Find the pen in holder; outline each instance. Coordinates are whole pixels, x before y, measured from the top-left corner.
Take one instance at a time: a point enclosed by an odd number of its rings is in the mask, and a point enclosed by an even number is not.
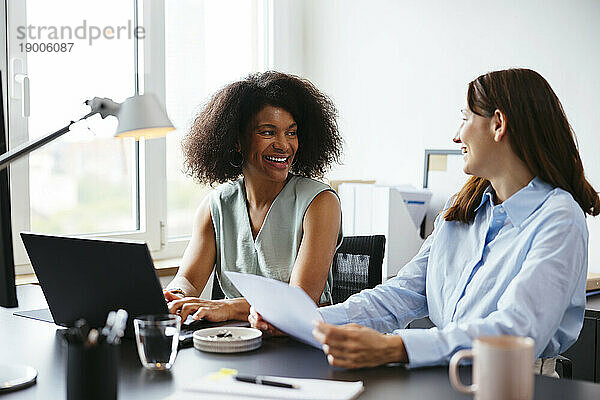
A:
[[[118,362],[118,346],[125,329],[127,318],[127,313],[124,309],[116,312],[111,311],[108,316],[106,325],[102,330],[90,329],[84,319],[76,321],[74,328],[70,328],[64,333],[64,337],[67,342],[67,400],[117,400]]]

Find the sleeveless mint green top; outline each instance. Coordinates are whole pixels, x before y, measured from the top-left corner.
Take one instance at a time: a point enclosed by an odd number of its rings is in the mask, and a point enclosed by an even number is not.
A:
[[[210,195],[210,208],[216,243],[216,257],[215,270],[223,291],[227,298],[242,297],[231,282],[221,271],[233,271],[258,275],[289,283],[291,273],[303,238],[303,220],[307,209],[315,197],[323,191],[334,191],[330,186],[312,179],[291,175],[287,182],[270,207],[260,230],[255,239],[253,239],[249,216],[246,203],[246,196],[243,178],[218,186]],[[325,288],[319,303],[331,302],[332,273],[330,269]],[[340,246],[343,237],[340,225],[337,246]]]

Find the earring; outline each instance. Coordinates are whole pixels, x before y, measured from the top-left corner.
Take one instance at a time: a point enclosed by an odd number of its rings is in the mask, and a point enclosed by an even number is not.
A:
[[[230,160],[229,161],[230,165],[236,168],[241,168],[244,162],[244,159],[242,154],[238,151],[234,150],[230,150],[229,155]],[[240,159],[239,163],[234,163],[236,158],[236,156],[239,161]]]

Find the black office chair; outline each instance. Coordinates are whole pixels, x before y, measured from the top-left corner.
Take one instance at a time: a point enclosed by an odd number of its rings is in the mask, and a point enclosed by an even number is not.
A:
[[[385,235],[375,235],[373,236],[358,236],[344,237],[342,244],[335,253],[332,267],[333,279],[332,295],[334,304],[345,301],[351,295],[357,293],[366,288],[372,288],[381,283],[382,275],[382,265],[385,247]],[[220,287],[216,274],[213,280],[212,294],[211,297],[214,300],[224,299],[225,296]]]
[[[382,265],[385,247],[385,235],[375,235],[373,236],[356,236],[344,237],[343,242],[335,254],[332,267],[333,279],[332,296],[334,304],[342,302],[352,295],[359,292],[364,289],[374,287],[382,282]]]
[[[556,361],[556,370],[559,375],[560,378],[565,379],[572,379],[572,361],[568,358],[561,355],[558,355]]]

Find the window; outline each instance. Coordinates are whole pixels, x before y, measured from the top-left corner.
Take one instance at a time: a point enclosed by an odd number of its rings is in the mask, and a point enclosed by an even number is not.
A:
[[[11,165],[11,186],[14,242],[17,273],[31,272],[18,232],[25,230],[54,234],[101,236],[141,239],[147,242],[155,258],[180,256],[189,239],[192,218],[197,205],[210,189],[197,184],[183,174],[180,142],[201,105],[219,87],[265,67],[269,0],[186,0],[176,1],[150,0],[109,0],[99,3],[82,2],[77,0],[10,0],[6,3],[8,55],[2,62],[3,71],[8,70],[6,98],[10,148],[56,130],[88,112],[82,101],[95,97],[108,97],[119,102],[136,93],[153,92],[165,106],[177,130],[166,138],[136,142],[131,139],[111,138],[118,121],[110,117],[103,121],[98,115],[73,125],[69,133]],[[137,23],[144,31],[137,41],[133,32]],[[120,38],[103,36],[106,28],[114,37],[118,31]],[[23,76],[30,80],[30,91],[23,84]],[[67,42],[68,51],[54,45]]]
[[[139,228],[136,205],[137,189],[136,183],[137,169],[135,141],[131,139],[116,140],[111,137],[117,122],[115,117],[103,121],[98,115],[86,123],[79,124],[67,135],[29,155],[30,229],[36,232],[62,234],[89,234],[119,231],[133,231]],[[91,43],[74,42],[69,52],[30,51],[26,53],[27,71],[31,87],[29,95],[30,115],[27,119],[29,139],[34,139],[63,127],[68,121],[86,112],[81,102],[94,96],[111,98],[120,102],[134,93],[133,38],[117,40],[96,40]],[[65,0],[58,8],[55,1],[26,0],[26,24],[31,28],[32,44],[59,44],[46,39],[45,31],[36,32],[38,27],[68,27],[75,31],[85,26],[126,26],[134,17],[133,2],[114,0],[97,4]],[[64,35],[69,36],[69,30],[65,28]],[[64,8],[71,10],[65,14]]]
[[[261,69],[263,60],[259,60],[258,19],[260,8],[258,2],[243,0],[213,1],[181,0],[176,2],[167,2],[165,11],[166,63],[166,103],[167,111],[177,129],[176,133],[167,137],[167,194],[168,213],[167,217],[168,237],[173,238],[190,236],[193,213],[203,197],[209,192],[210,188],[196,184],[182,173],[182,160],[180,146],[181,139],[186,132],[202,104],[208,100],[210,95],[223,86]]]

